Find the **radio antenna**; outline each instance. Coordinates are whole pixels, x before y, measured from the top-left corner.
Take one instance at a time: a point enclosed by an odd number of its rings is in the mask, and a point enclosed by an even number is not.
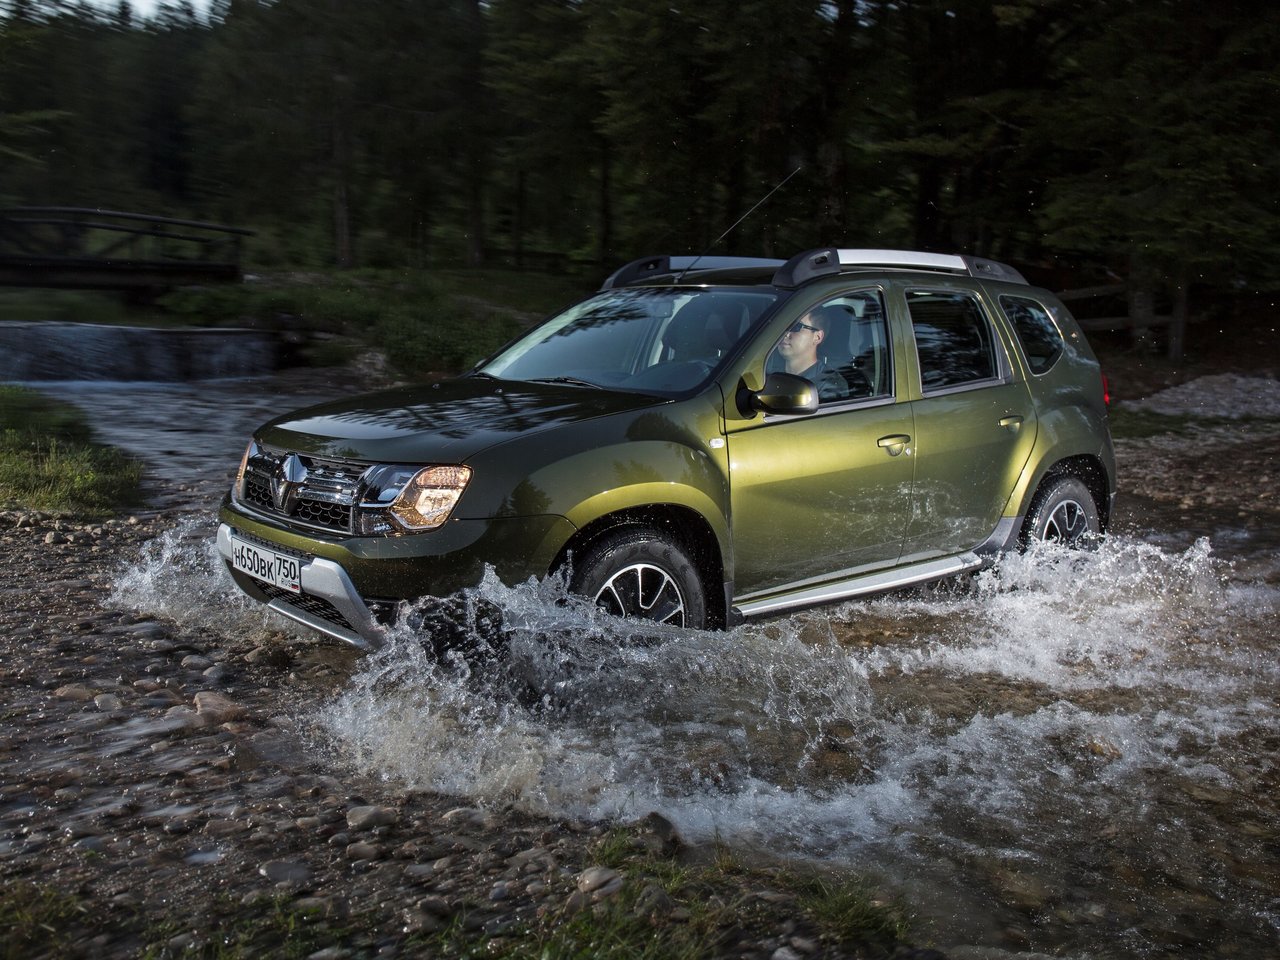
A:
[[[680,273],[675,282],[680,284],[686,273],[690,270],[738,226],[768,200],[802,169],[802,166],[798,166],[719,236]]]

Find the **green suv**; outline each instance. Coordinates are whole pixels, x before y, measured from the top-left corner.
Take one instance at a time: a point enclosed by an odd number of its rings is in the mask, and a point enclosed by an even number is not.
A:
[[[885,250],[820,249],[781,259],[655,256],[623,266],[593,296],[553,316],[460,378],[337,401],[279,417],[255,432],[221,511],[217,545],[240,589],[288,617],[363,648],[375,647],[406,601],[448,595],[479,582],[487,565],[508,584],[566,569],[570,588],[616,614],[695,628],[727,626],[749,617],[831,602],[971,571],[1029,539],[1078,540],[1105,530],[1114,497],[1115,467],[1099,366],[1077,324],[1060,302],[1004,264],[972,257]]]

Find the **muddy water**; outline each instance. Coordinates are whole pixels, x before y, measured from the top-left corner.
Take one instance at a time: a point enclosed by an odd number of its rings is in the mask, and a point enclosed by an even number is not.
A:
[[[559,583],[485,584],[468,598],[473,608],[500,607],[506,628],[478,637],[468,654],[437,660],[425,654],[420,631],[404,625],[384,651],[358,662],[342,692],[330,701],[301,707],[313,748],[327,751],[337,772],[354,768],[398,783],[561,816],[629,819],[660,810],[693,842],[721,841],[742,852],[870,872],[919,910],[922,934],[942,947],[963,943],[1078,957],[1275,956],[1280,938],[1280,803],[1277,799],[1280,671],[1273,648],[1280,605],[1280,561],[1266,535],[1200,516],[1195,530],[1172,526],[1154,510],[1129,516],[1120,533],[1089,553],[1047,551],[1012,559],[953,589],[885,598],[748,625],[726,634],[636,628],[610,620],[565,595]],[[209,520],[198,515],[147,550],[120,579],[113,602],[235,635],[265,629],[264,615],[238,600],[208,546]]]

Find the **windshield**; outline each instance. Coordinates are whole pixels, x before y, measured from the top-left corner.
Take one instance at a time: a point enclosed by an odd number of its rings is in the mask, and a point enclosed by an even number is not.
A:
[[[716,367],[779,296],[775,291],[725,289],[705,290],[682,288],[627,288],[603,292],[546,321],[475,371],[479,374],[524,381],[551,381],[662,395],[682,394],[704,384]]]

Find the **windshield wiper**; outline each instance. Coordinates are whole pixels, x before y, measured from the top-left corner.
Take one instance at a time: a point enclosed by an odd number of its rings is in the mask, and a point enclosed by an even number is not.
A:
[[[578,378],[565,376],[556,376],[558,377],[533,378],[528,382],[534,382],[558,384],[564,384],[598,389],[602,389],[600,385],[595,383]]]

